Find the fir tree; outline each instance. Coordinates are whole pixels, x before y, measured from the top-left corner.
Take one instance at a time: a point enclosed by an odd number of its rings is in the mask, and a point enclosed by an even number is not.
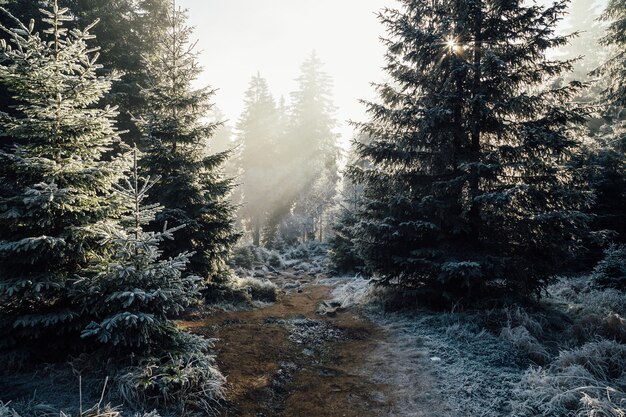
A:
[[[154,188],[151,198],[151,203],[159,203],[166,207],[156,218],[156,224],[187,225],[180,233],[179,245],[164,241],[162,248],[166,256],[173,257],[181,251],[194,252],[189,267],[189,271],[206,279],[218,279],[226,271],[225,262],[231,248],[240,236],[234,232],[233,219],[234,209],[227,200],[231,187],[231,180],[223,178],[220,168],[230,153],[208,154],[208,141],[219,124],[202,121],[212,107],[211,100],[214,91],[208,89],[193,90],[192,84],[201,71],[194,48],[195,44],[188,42],[193,30],[185,25],[187,12],[178,10],[173,3],[167,22],[167,33],[159,45],[158,53],[148,59],[146,65],[151,80],[143,91],[147,105],[146,111],[139,123],[146,133],[147,149],[143,162],[149,175],[161,175],[162,179]]]
[[[18,343],[23,350],[27,340],[52,335],[60,342],[64,333],[77,332],[80,325],[78,308],[71,301],[72,281],[92,255],[95,224],[115,212],[115,202],[107,200],[107,193],[122,175],[125,165],[122,159],[109,157],[119,139],[114,123],[116,108],[99,108],[95,106],[109,90],[116,76],[98,76],[97,51],[87,44],[95,37],[90,32],[93,24],[82,30],[64,28],[71,19],[68,10],[59,8],[55,1],[51,10],[42,10],[44,23],[49,27],[41,34],[34,32],[34,21],[26,26],[13,19],[12,29],[1,27],[12,36],[9,42],[1,41],[0,82],[7,86],[17,104],[14,109],[16,116],[0,113],[0,134],[3,139],[0,148],[0,346]]]
[[[579,163],[585,178],[595,196],[591,211],[594,216],[592,224],[592,228],[597,236],[600,243],[606,243],[607,240],[626,244],[626,214],[624,210],[626,203],[626,121],[622,120],[615,116],[618,112],[613,109],[611,121],[600,128],[598,132],[585,143],[579,157]]]
[[[578,251],[588,218],[580,212],[588,200],[576,182],[576,174],[566,166],[578,143],[571,125],[584,122],[584,112],[568,102],[580,89],[580,83],[546,86],[549,81],[572,69],[572,62],[549,60],[546,51],[567,44],[568,37],[555,34],[555,26],[565,13],[568,1],[560,1],[549,7],[515,1],[471,0],[438,0],[430,2],[403,0],[401,10],[387,9],[379,16],[389,32],[386,69],[393,81],[379,85],[380,103],[367,103],[371,122],[358,125],[363,133],[372,137],[372,143],[359,145],[359,156],[371,164],[371,168],[352,167],[353,176],[365,186],[365,206],[360,212],[357,232],[359,251],[381,284],[405,287],[413,293],[427,293],[456,299],[498,293],[521,295],[537,294],[567,258]]]
[[[323,70],[323,65],[317,54],[313,53],[301,66],[301,73],[297,80],[299,88],[291,94],[291,103],[287,133],[283,150],[285,171],[291,178],[286,183],[292,186],[294,192],[291,198],[293,202],[292,213],[300,225],[302,240],[318,238],[323,241],[324,215],[330,206],[336,193],[336,187],[339,179],[338,164],[339,152],[337,144],[338,135],[334,131],[336,124],[334,117],[335,110],[331,98],[331,79]]]
[[[101,59],[105,69],[114,70],[120,73],[120,78],[105,97],[105,103],[119,107],[118,126],[122,132],[121,137],[126,143],[137,143],[143,135],[131,118],[133,114],[140,114],[146,105],[140,86],[148,83],[148,76],[143,58],[156,53],[159,43],[165,34],[162,23],[166,18],[170,0],[66,0],[67,5],[76,16],[79,24],[87,23],[97,18],[102,22],[93,29],[102,46]]]
[[[355,234],[359,211],[363,206],[363,194],[364,190],[362,184],[353,180],[349,175],[344,175],[341,189],[339,205],[339,212],[337,220],[333,226],[333,234],[329,240],[330,250],[330,258],[334,266],[339,273],[352,272],[360,270],[364,267],[364,263],[358,252],[356,245],[357,236]],[[362,169],[366,168],[368,162],[359,158],[357,148],[359,144],[365,144],[370,142],[370,138],[360,134],[353,142],[349,154],[347,166],[358,167]]]
[[[282,186],[277,181],[277,141],[280,135],[278,110],[269,90],[266,80],[258,74],[253,77],[245,94],[245,107],[237,126],[239,151],[238,162],[240,169],[241,192],[243,193],[243,203],[240,209],[239,217],[245,220],[252,235],[253,244],[257,246],[261,243],[261,231],[268,226],[268,215],[271,209],[276,203],[272,196]]]
[[[290,154],[292,150],[288,133],[289,118],[288,109],[288,105],[283,95],[281,97],[276,108],[278,118],[275,150],[274,173],[275,177],[273,181],[276,185],[272,191],[273,198],[273,202],[267,215],[267,221],[264,229],[262,233],[262,244],[268,247],[281,247],[285,244],[284,228],[285,220],[289,218],[293,204],[293,198],[299,181],[294,180],[293,168],[294,170],[293,159],[298,157]]]
[[[163,22],[169,7],[169,0],[63,0],[59,4],[69,8],[74,19],[65,23],[69,29],[84,27],[97,19],[101,22],[92,29],[92,34],[96,36],[101,46],[99,62],[104,66],[99,71],[100,76],[116,70],[120,75],[119,79],[104,96],[103,103],[119,107],[118,125],[122,139],[128,142],[135,142],[142,136],[131,119],[131,114],[138,114],[145,104],[140,93],[140,86],[148,81],[142,57],[154,53],[163,35]],[[8,0],[5,7],[15,16],[23,22],[39,16],[39,7],[46,7],[51,4],[51,0]],[[6,112],[10,102],[4,96],[0,101],[0,109]]]
[[[581,0],[572,0],[568,11],[568,15],[566,19],[568,27],[571,31],[576,32],[577,36],[571,39],[562,51],[564,58],[576,60],[573,70],[567,77],[583,81],[588,79],[590,72],[597,67],[606,58],[604,48],[598,48],[597,45],[602,32],[601,24],[598,20],[601,10],[597,1]]]
[[[199,298],[198,276],[183,275],[192,254],[184,253],[168,259],[163,258],[159,245],[166,240],[172,241],[175,232],[182,229],[184,225],[171,228],[166,223],[159,232],[146,232],[144,227],[154,221],[156,216],[163,208],[157,204],[144,204],[159,178],[143,178],[138,174],[137,151],[135,149],[133,170],[128,178],[114,189],[115,197],[121,201],[123,208],[122,216],[118,219],[109,219],[98,226],[103,245],[112,249],[112,256],[96,260],[89,276],[80,283],[82,287],[84,314],[95,318],[81,333],[84,338],[95,337],[100,342],[111,347],[118,347],[144,354],[156,351],[166,352],[168,346],[174,346],[178,338],[178,330],[169,317],[179,314]]]
[[[603,116],[606,123],[600,127],[581,158],[583,166],[586,170],[587,178],[597,197],[591,212],[595,215],[594,230],[602,236],[601,243],[606,244],[607,240],[622,243],[626,242],[626,216],[623,211],[626,200],[626,113],[623,108],[626,104],[626,54],[624,50],[626,45],[626,2],[622,0],[609,0],[607,7],[601,18],[608,23],[604,37],[600,39],[600,44],[606,47],[611,55],[607,61],[592,73],[600,78],[599,83],[604,89],[602,96],[605,106]],[[596,267],[602,269],[620,260],[623,270],[626,260],[623,256],[624,252],[622,245],[606,248],[606,258]]]
[[[613,55],[594,73],[597,75],[601,75],[607,87],[604,93],[610,104],[624,107],[626,104],[626,12],[626,1],[622,0],[609,0],[608,5],[602,17],[602,19],[610,23],[604,36],[600,41],[602,45],[612,48]]]

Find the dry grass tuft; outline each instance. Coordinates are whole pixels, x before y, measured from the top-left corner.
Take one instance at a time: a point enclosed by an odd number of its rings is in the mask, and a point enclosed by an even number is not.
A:
[[[525,373],[515,392],[516,396],[513,405],[514,416],[549,416],[553,417],[596,416],[623,416],[626,411],[626,346],[614,341],[603,340],[588,343],[580,348],[564,351],[547,368],[532,368]],[[601,414],[606,411],[610,413]]]

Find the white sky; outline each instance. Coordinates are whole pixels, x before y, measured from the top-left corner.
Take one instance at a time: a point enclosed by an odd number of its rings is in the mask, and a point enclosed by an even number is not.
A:
[[[219,89],[215,101],[233,126],[242,111],[244,93],[252,76],[258,71],[266,78],[277,100],[283,95],[287,99],[296,86],[294,79],[299,75],[299,66],[314,49],[325,64],[325,69],[334,79],[334,103],[338,109],[337,118],[341,125],[340,130],[344,144],[351,139],[352,130],[346,123],[347,119],[360,120],[364,118],[363,106],[357,100],[362,98],[369,99],[375,97],[369,82],[381,80],[385,49],[377,39],[385,33],[375,14],[382,7],[397,4],[392,0],[178,0],[177,4],[189,10],[190,25],[194,26],[204,72],[198,85],[209,85]]]
[[[178,5],[189,10],[190,25],[194,26],[204,72],[198,82],[198,86],[209,85],[219,90],[215,99],[216,104],[225,114],[231,126],[235,124],[242,110],[244,93],[252,76],[258,72],[267,79],[276,99],[282,95],[287,99],[296,86],[294,79],[299,75],[299,66],[314,49],[326,65],[325,69],[334,79],[334,102],[338,109],[337,118],[341,125],[342,142],[345,146],[352,137],[352,131],[346,120],[361,120],[365,119],[364,106],[359,103],[358,99],[373,99],[375,95],[370,83],[382,81],[385,49],[378,38],[386,33],[375,14],[386,6],[394,7],[399,3],[394,0],[177,0]],[[528,0],[547,4],[552,0]],[[577,0],[603,3],[607,0]]]

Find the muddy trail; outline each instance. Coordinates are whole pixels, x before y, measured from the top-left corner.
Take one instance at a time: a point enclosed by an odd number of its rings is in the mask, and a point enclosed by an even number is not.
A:
[[[336,311],[323,315],[315,313],[319,305],[330,298],[331,287],[315,284],[313,278],[299,287],[281,293],[277,302],[267,307],[249,311],[221,312],[206,318],[180,323],[195,333],[218,339],[215,350],[219,367],[228,379],[227,403],[220,415],[224,417],[246,416],[265,417],[301,417],[305,416],[326,417],[373,417],[387,414],[391,408],[391,388],[374,382],[361,370],[385,335],[382,331],[355,311]]]

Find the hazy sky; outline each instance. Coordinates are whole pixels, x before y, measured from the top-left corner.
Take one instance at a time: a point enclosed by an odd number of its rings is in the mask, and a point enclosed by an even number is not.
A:
[[[215,100],[233,126],[241,113],[244,93],[253,74],[258,71],[267,79],[277,100],[283,94],[287,100],[290,93],[296,86],[294,79],[299,75],[299,66],[313,49],[326,64],[325,69],[334,78],[334,101],[338,109],[337,118],[342,125],[341,130],[344,141],[350,140],[352,130],[346,123],[347,119],[361,120],[364,116],[363,107],[357,99],[375,97],[369,82],[381,80],[384,49],[378,38],[384,34],[384,27],[378,22],[375,12],[387,5],[396,5],[394,0],[177,0],[180,6],[189,10],[190,24],[194,26],[204,72],[200,80],[201,85],[209,84],[219,90]]]
[[[325,69],[334,78],[334,101],[338,109],[337,118],[340,123],[343,143],[349,142],[353,133],[346,120],[364,120],[364,108],[357,100],[375,98],[370,82],[383,80],[384,49],[378,38],[385,33],[375,14],[386,6],[397,6],[396,0],[177,0],[178,5],[189,10],[190,24],[194,26],[204,72],[199,81],[199,86],[211,85],[219,90],[215,99],[216,104],[226,115],[231,125],[235,124],[242,110],[244,93],[252,76],[258,72],[267,79],[277,100],[283,95],[287,99],[296,86],[294,79],[299,75],[299,66],[314,49],[326,65]],[[596,4],[604,5],[607,0],[576,0]],[[528,0],[543,3],[551,3],[551,0]]]

